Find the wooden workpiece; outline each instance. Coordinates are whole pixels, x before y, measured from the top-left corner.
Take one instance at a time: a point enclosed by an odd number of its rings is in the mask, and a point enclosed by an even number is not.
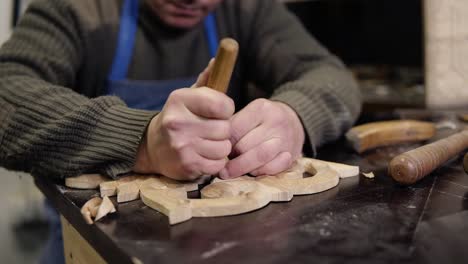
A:
[[[192,217],[192,211],[188,200],[187,199],[187,194],[184,188],[180,188],[172,189],[165,187],[143,187],[140,189],[141,195],[141,199],[143,203],[152,208],[166,215],[169,219],[169,224],[174,224],[188,220]]]
[[[193,217],[208,217],[234,215],[249,212],[263,207],[272,202],[281,202],[290,201],[294,195],[302,195],[318,193],[334,187],[338,184],[340,178],[354,176],[359,174],[359,167],[307,158],[300,158],[291,169],[277,175],[257,177],[244,176],[230,180],[224,180],[216,179],[201,191],[201,199],[187,199],[187,192],[198,190],[198,184],[190,182],[180,182],[162,176],[150,175],[131,175],[115,181],[101,182],[101,196],[104,197],[105,202],[98,197],[93,198],[83,206],[82,213],[88,223],[93,223],[92,218],[100,219],[103,213],[98,213],[99,206],[109,206],[108,196],[117,195],[117,202],[121,203],[135,200],[140,198],[148,206],[168,216],[170,224],[176,224],[188,220]],[[109,213],[114,211],[106,207],[105,212]],[[307,173],[313,177],[304,177],[304,173]]]
[[[430,122],[411,120],[394,120],[392,121],[387,121],[375,122],[357,126],[349,130],[346,134],[347,139],[356,152],[361,153],[367,150],[382,146],[427,140],[435,135],[436,129],[435,125]]]
[[[94,189],[98,188],[100,184],[106,181],[107,181],[111,180],[109,178],[99,174],[85,174],[75,177],[70,177],[65,179],[65,184],[67,187],[79,189]]]
[[[185,189],[164,187],[159,185],[147,185],[139,190],[143,202],[150,207],[163,213],[168,216],[170,224],[176,224],[188,220],[193,217],[210,217],[234,215],[248,212],[262,208],[271,202],[290,201],[294,195],[302,195],[318,193],[334,187],[339,183],[340,173],[332,169],[326,162],[307,158],[302,158],[295,164],[294,169],[278,175],[258,177],[251,177],[245,176],[230,180],[217,180],[200,191],[203,199],[188,199],[184,193]],[[331,163],[341,170],[342,177],[349,177],[352,171],[359,173],[358,168],[343,164]],[[303,177],[304,172],[310,173],[313,177]]]
[[[353,177],[358,175],[360,171],[358,166],[347,165],[347,164],[333,162],[316,159],[307,158],[303,158],[298,160],[299,163],[302,163],[302,166],[310,166],[308,170],[312,170],[319,167],[327,166],[337,172],[340,178],[344,178]],[[304,172],[308,169],[304,168]]]
[[[117,188],[117,202],[120,203],[127,202],[139,199],[139,186],[137,182],[139,180],[134,180],[136,181],[132,181],[118,185]]]

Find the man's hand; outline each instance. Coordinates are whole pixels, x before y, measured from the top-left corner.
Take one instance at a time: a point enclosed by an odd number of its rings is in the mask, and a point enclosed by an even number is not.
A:
[[[255,176],[264,175],[273,175],[281,172],[287,169],[292,165],[293,161],[300,157],[305,137],[303,127],[297,115],[293,109],[284,103],[262,99],[256,99],[231,118],[231,141],[235,158],[229,161],[219,175],[224,179],[237,177],[249,173]]]
[[[202,175],[215,174],[224,168],[227,162],[226,158],[231,151],[232,146],[230,140],[230,121],[235,109],[233,100],[224,94],[206,87],[199,88],[187,88],[179,89],[171,93],[162,111],[151,120],[145,137],[140,145],[134,170],[141,173],[158,173],[177,180],[193,180]]]

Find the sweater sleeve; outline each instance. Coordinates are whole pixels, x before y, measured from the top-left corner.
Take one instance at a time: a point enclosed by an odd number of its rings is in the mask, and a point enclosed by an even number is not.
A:
[[[148,123],[156,113],[152,112],[129,109],[118,97],[106,96],[90,99],[75,92],[69,87],[74,87],[78,72],[82,64],[87,29],[68,1],[50,0],[39,0],[31,4],[12,36],[0,49],[0,139],[1,146],[0,155],[0,165],[9,169],[25,171],[43,177],[63,177],[76,176],[83,173],[103,173],[113,177],[119,174],[129,172],[133,165],[137,149]]]
[[[247,64],[250,68],[248,72],[255,73],[251,78],[255,81],[257,85],[272,95],[270,99],[281,101],[291,106],[296,112],[302,121],[309,143],[305,147],[311,147],[315,153],[315,148],[325,143],[336,139],[355,122],[360,112],[361,106],[361,98],[359,89],[353,77],[338,58],[332,55],[315,40],[303,27],[296,17],[289,12],[284,6],[276,1],[264,0],[259,0],[253,10],[250,28],[252,32],[247,37],[249,60]]]

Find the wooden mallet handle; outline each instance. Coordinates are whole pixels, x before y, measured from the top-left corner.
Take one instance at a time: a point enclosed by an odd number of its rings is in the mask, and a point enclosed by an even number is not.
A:
[[[229,84],[236,61],[238,53],[239,47],[238,43],[233,39],[229,38],[225,38],[221,40],[215,59],[214,65],[211,71],[208,81],[207,86],[220,92],[226,93],[229,86]]]
[[[398,182],[402,184],[411,184],[416,182],[432,172],[435,169],[464,150],[468,147],[468,131],[464,130],[451,136],[409,151],[399,155],[392,159],[389,165],[389,174]]]

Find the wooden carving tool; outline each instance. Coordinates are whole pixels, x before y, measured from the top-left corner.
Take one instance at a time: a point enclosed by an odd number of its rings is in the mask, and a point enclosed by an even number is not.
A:
[[[395,120],[389,121],[374,122],[354,127],[347,132],[346,135],[347,140],[351,143],[353,148],[359,153],[378,147],[410,142],[426,140],[434,136],[436,131],[436,126],[434,123],[414,120]]]
[[[221,40],[215,59],[214,65],[211,71],[208,81],[207,86],[220,92],[226,93],[229,86],[229,83],[236,63],[239,47],[238,43],[233,39],[229,38],[225,38]]]
[[[446,138],[434,142],[409,151],[399,155],[392,159],[389,165],[389,174],[398,182],[402,184],[411,184],[416,182],[430,173],[435,169],[467,148],[468,148],[468,131],[464,130]]]

